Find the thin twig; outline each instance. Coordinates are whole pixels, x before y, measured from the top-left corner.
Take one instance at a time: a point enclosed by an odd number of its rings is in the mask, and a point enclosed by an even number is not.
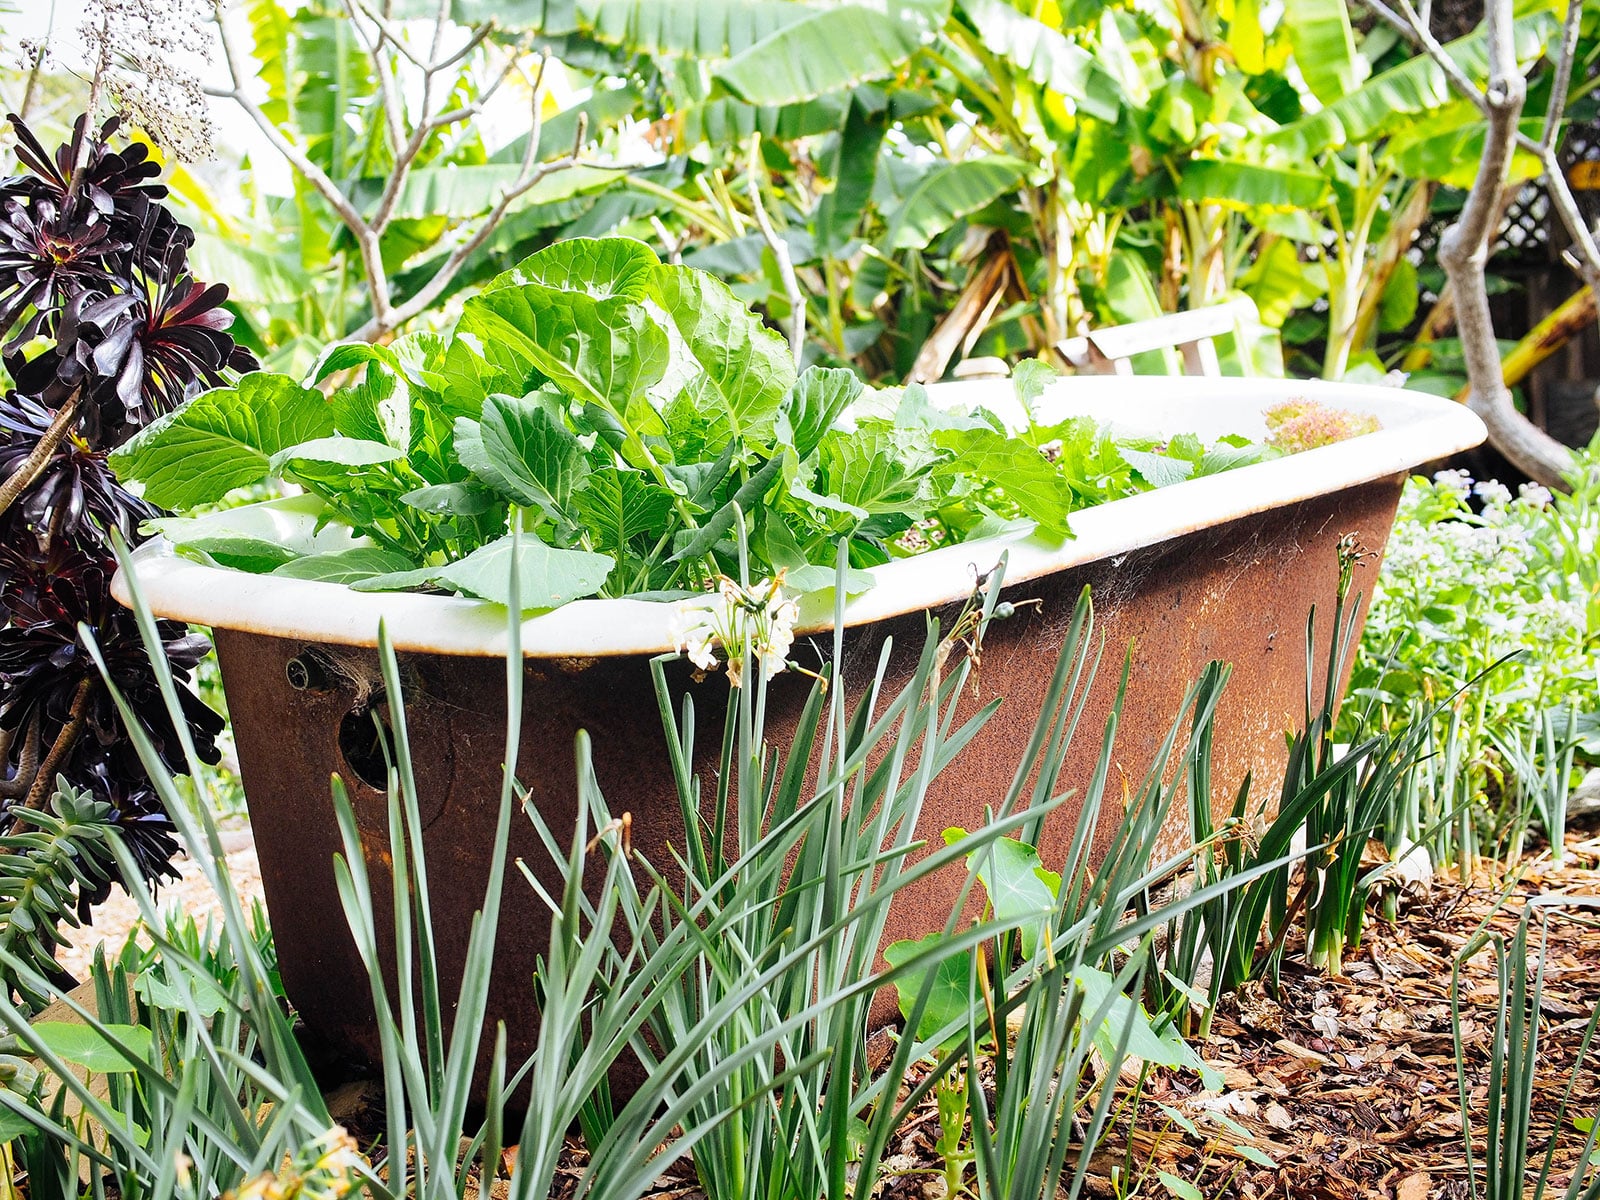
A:
[[[1562,118],[1565,112],[1579,36],[1584,0],[1570,0],[1564,27],[1560,53],[1556,65],[1550,100],[1540,141],[1542,145],[1553,148],[1556,143]]]
[[[1485,116],[1489,113],[1488,102],[1483,94],[1466,75],[1433,34],[1425,21],[1408,0],[1398,0],[1402,12],[1397,12],[1382,0],[1364,0],[1365,4],[1381,19],[1395,29],[1408,40],[1424,49],[1434,63],[1463,96]]]
[[[383,60],[382,49],[388,38],[384,24],[378,24],[375,39],[369,37],[359,17],[356,0],[344,0],[351,26],[373,65],[384,110],[385,129],[392,155],[398,158],[405,140],[403,124],[403,106],[397,91],[393,74],[387,69]]]
[[[249,74],[244,68],[236,42],[228,30],[224,17],[222,0],[216,0],[215,6],[219,35],[232,84],[231,90],[206,89],[209,95],[232,100],[241,107],[277,150],[334,209],[340,218],[353,233],[366,228],[365,220],[339,188],[301,149],[285,136],[244,89]]]
[[[764,240],[775,257],[785,292],[791,307],[789,337],[792,354],[797,367],[802,360],[805,340],[805,297],[800,288],[788,245],[776,232],[766,211],[762,198],[762,180],[766,175],[759,158],[760,133],[752,134],[748,173],[748,186],[754,218]]]

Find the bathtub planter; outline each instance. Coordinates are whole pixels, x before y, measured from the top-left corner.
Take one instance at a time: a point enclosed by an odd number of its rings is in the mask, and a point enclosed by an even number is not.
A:
[[[1368,552],[1355,586],[1369,592],[1408,470],[1483,441],[1484,426],[1459,404],[1394,389],[1256,380],[1110,377],[1061,381],[1041,402],[1051,420],[1081,412],[1142,433],[1193,429],[1208,441],[1227,434],[1264,436],[1264,409],[1299,395],[1378,417],[1382,431],[1312,451],[1178,484],[1073,514],[1072,541],[1013,535],[954,545],[875,569],[876,586],[847,603],[844,678],[853,695],[872,674],[884,639],[895,639],[887,688],[899,688],[915,665],[927,610],[950,612],[971,593],[974,576],[1009,554],[1004,596],[1040,600],[990,629],[983,658],[982,691],[1004,707],[931,788],[917,835],[935,841],[947,826],[974,827],[1005,790],[1034,724],[1075,598],[1088,583],[1112,657],[1137,640],[1117,758],[1130,779],[1142,774],[1195,675],[1213,658],[1234,666],[1216,721],[1215,793],[1226,806],[1246,770],[1267,788],[1283,768],[1284,736],[1303,708],[1306,616],[1313,605],[1332,618],[1339,539],[1351,533]],[[139,548],[132,566],[155,613],[213,627],[284,985],[308,1027],[337,1048],[376,1056],[365,973],[342,920],[331,861],[340,847],[327,781],[337,771],[349,781],[380,911],[391,894],[380,848],[388,843],[381,772],[363,750],[380,618],[401,656],[441,962],[460,969],[473,911],[483,895],[503,755],[505,612],[478,601],[437,595],[355,592],[336,584],[225,571],[177,556],[158,539]],[[526,664],[520,774],[553,829],[571,828],[577,799],[571,746],[579,729],[593,737],[598,778],[612,809],[632,811],[634,844],[659,863],[684,833],[647,663],[672,645],[673,606],[634,599],[581,600],[524,621],[521,637]],[[528,979],[548,933],[548,916],[515,879],[508,883],[488,1015],[506,1021],[515,1062],[536,1025]],[[946,871],[909,890],[890,912],[888,939],[913,938],[944,926],[963,875]],[[1016,401],[1005,381],[933,388],[939,406],[1005,408]],[[778,677],[769,702],[769,734],[782,739],[798,717],[808,681]],[[719,674],[693,685],[686,664],[673,681],[693,690],[704,728],[717,729],[729,686]],[[799,642],[831,626],[831,594],[802,599]],[[1075,830],[1070,803],[1052,821],[1041,850],[1046,863],[1059,858]],[[1101,728],[1115,689],[1115,671],[1105,671],[1083,717],[1085,730]],[[516,825],[510,853],[532,864],[549,861],[529,826]],[[1068,765],[1068,782],[1082,794],[1094,753]],[[1187,817],[1177,812],[1165,836],[1169,851],[1187,842]],[[716,737],[702,739],[702,775],[715,767]],[[291,507],[274,519],[312,524]],[[380,938],[392,915],[376,913]]]

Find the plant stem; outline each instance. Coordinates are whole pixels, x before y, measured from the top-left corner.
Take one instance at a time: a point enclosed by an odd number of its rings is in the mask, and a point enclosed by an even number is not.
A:
[[[0,513],[4,513],[32,484],[47,464],[50,458],[65,436],[75,416],[81,391],[75,390],[60,409],[34,449],[16,472],[0,486]]]
[[[46,757],[40,765],[32,786],[22,806],[29,809],[40,809],[49,790],[50,782],[84,729],[95,682],[93,676],[87,676],[79,683],[75,692],[67,723],[54,740]],[[20,816],[9,832],[15,833],[23,831],[28,823]]]

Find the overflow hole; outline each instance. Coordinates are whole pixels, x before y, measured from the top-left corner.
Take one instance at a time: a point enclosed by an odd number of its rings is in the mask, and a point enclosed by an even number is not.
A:
[[[339,730],[338,744],[346,765],[356,777],[376,791],[386,792],[389,764],[394,760],[394,739],[386,704],[380,695],[368,703],[351,709],[342,719]]]

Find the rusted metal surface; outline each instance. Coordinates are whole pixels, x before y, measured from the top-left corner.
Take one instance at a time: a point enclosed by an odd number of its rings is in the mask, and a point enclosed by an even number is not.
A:
[[[1285,759],[1284,734],[1304,717],[1306,619],[1313,604],[1321,616],[1315,663],[1325,663],[1337,577],[1336,544],[1350,533],[1369,551],[1381,550],[1396,512],[1399,476],[1223,524],[1005,591],[1007,599],[1041,601],[990,627],[976,705],[1001,695],[1002,709],[932,786],[918,832],[934,842],[947,826],[975,827],[1003,797],[1029,738],[1078,594],[1089,584],[1108,653],[1082,722],[1065,781],[1081,795],[1092,770],[1126,646],[1136,644],[1115,762],[1133,787],[1170,728],[1189,684],[1211,659],[1234,666],[1216,719],[1214,777],[1219,807],[1227,806],[1246,770],[1263,792],[1275,790]],[[340,745],[340,727],[363,707],[378,672],[374,653],[218,629],[216,638],[284,984],[307,1026],[331,1045],[370,1059],[378,1054],[365,974],[342,916],[331,863],[340,846],[327,780],[335,771],[346,777],[362,834],[380,938],[393,929],[385,797],[353,776]],[[494,659],[403,654],[409,735],[422,805],[438,951],[454,995],[473,913],[482,903],[497,810],[505,720],[504,665]],[[576,822],[574,740],[581,729],[593,738],[596,776],[613,812],[631,811],[634,847],[660,865],[684,835],[646,658],[615,657],[592,660],[527,660],[519,775],[550,827],[564,837]],[[548,936],[550,917],[514,870],[507,879],[488,1015],[507,1024],[512,1062],[528,1052],[536,1021],[531,973]],[[895,639],[887,690],[892,695],[910,675],[924,635],[924,617],[914,613],[850,632],[843,673],[853,695],[871,678],[884,638]],[[920,936],[945,925],[964,879],[948,870],[909,888],[889,914],[888,939]],[[685,669],[672,670],[674,688],[693,688],[701,734],[696,770],[711,777],[728,686],[720,675],[692,685]],[[769,703],[769,737],[782,745],[796,721],[808,681],[779,676]],[[514,818],[511,852],[553,888],[558,874],[530,824]],[[1073,835],[1075,810],[1070,802],[1050,819],[1040,850],[1047,864],[1061,859]],[[287,667],[307,652],[326,669],[310,688],[291,686]],[[1187,844],[1187,815],[1178,812],[1163,838],[1168,852]],[[1095,842],[1103,848],[1119,816],[1114,803],[1103,813]],[[1374,555],[1357,572],[1357,588],[1369,593],[1379,562]]]

